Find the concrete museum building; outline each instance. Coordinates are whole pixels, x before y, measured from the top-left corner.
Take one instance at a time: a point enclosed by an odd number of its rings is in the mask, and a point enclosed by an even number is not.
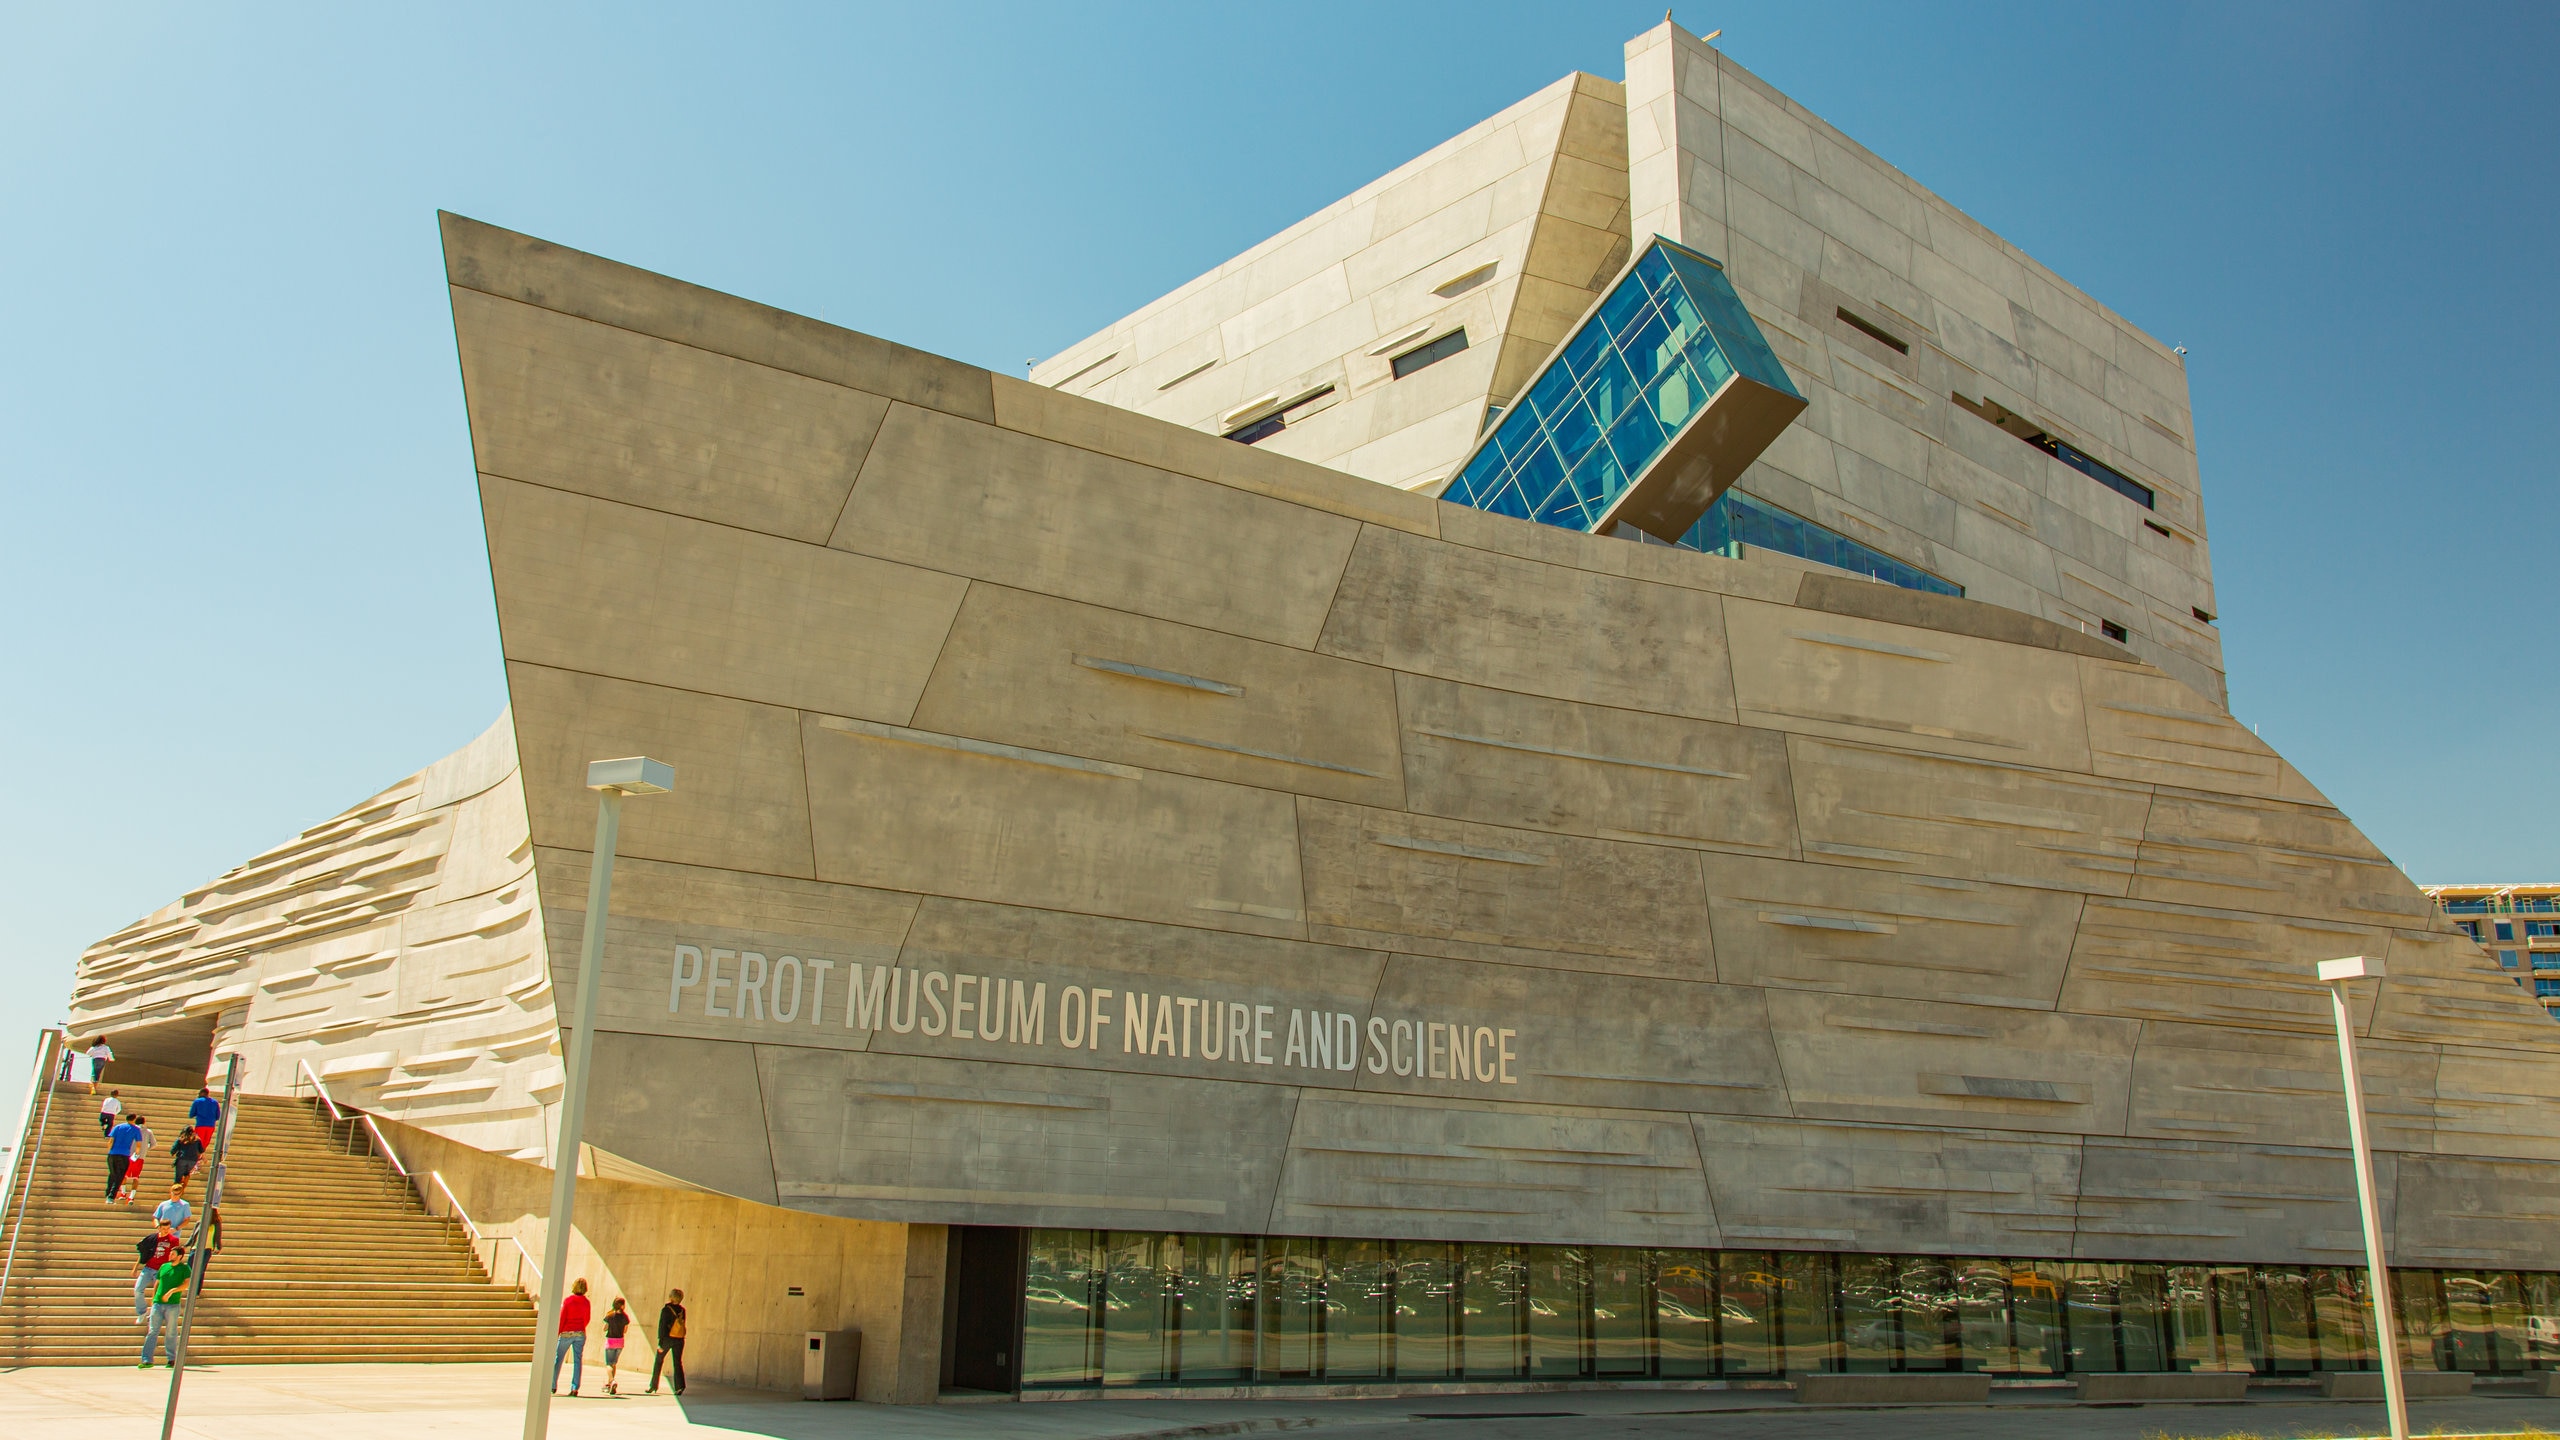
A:
[[[676,766],[677,789],[627,808],[599,1009],[577,1272],[640,1302],[683,1285],[704,1375],[791,1380],[805,1329],[859,1326],[865,1396],[922,1402],[949,1388],[1051,1396],[1204,1386],[1741,1379],[1830,1371],[2311,1373],[2376,1365],[2321,958],[2383,956],[2389,978],[2357,996],[2410,1363],[2498,1374],[2560,1363],[2560,1030],[2306,779],[2228,714],[2186,377],[2177,355],[1669,22],[1628,44],[1624,81],[1571,74],[1014,379],[448,215],[443,234],[511,706],[463,750],[97,943],[80,961],[71,1028],[173,1067],[240,1052],[253,1090],[286,1095],[314,1076],[430,1160],[476,1216],[539,1234],[593,829],[587,761],[644,752]]]

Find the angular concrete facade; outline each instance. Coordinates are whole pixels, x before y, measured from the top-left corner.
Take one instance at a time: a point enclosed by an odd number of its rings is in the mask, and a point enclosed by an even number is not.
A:
[[[605,1177],[860,1223],[868,1395],[928,1399],[963,1227],[2219,1265],[2350,1267],[2361,1253],[2320,958],[2381,955],[2391,978],[2358,1002],[2397,1264],[2541,1271],[2560,1202],[2560,1064],[2546,1017],[2304,778],[2221,707],[2218,652],[2087,634],[2068,597],[2073,565],[2176,598],[2208,592],[2180,375],[2155,346],[1668,26],[1631,46],[1627,86],[1573,76],[1052,363],[1059,385],[1015,380],[450,215],[443,236],[512,708],[497,732],[443,766],[98,945],[83,959],[74,1026],[118,1033],[209,1017],[272,1092],[310,1066],[355,1103],[458,1145],[539,1161],[583,920],[595,758],[644,752],[676,766],[677,790],[626,810],[598,1012],[590,1163]],[[1936,495],[1945,518],[1877,528],[1886,543],[1956,547],[1994,491],[2015,501],[2015,547],[1979,572],[1918,549],[2000,603],[1900,590],[1773,554],[1737,560],[1534,526],[1418,494],[1650,232],[1716,248],[1814,407],[1742,483],[1835,519]],[[1934,395],[2012,359],[1992,398],[2046,415],[2072,366],[2111,397],[2074,432],[2159,484],[2170,540],[2101,505],[2126,503]],[[1782,181],[1844,233],[1848,192],[1939,239],[1935,249],[1806,233],[1801,263],[1751,248],[1797,222],[1757,208]],[[1915,329],[1892,363],[1805,315],[1843,309],[1851,277]],[[1460,314],[1486,330],[1454,358],[1384,381],[1360,367]],[[1325,382],[1337,398],[1257,446],[1220,438],[1239,410]],[[301,863],[336,909],[261,889]],[[494,1169],[473,1194],[531,1194]],[[1956,280],[1948,255],[2009,282]]]

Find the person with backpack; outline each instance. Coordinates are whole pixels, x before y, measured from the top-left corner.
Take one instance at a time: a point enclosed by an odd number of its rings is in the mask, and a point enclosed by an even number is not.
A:
[[[191,1130],[182,1133],[170,1148],[174,1189],[182,1194],[189,1185],[193,1171],[198,1167],[204,1152],[204,1145],[197,1137],[197,1131]]]
[[[686,1336],[686,1314],[682,1289],[672,1289],[659,1315],[656,1330],[657,1352],[647,1393],[655,1394],[658,1390],[661,1367],[672,1361],[672,1388],[675,1396],[683,1396],[686,1386],[683,1358]]]
[[[605,1355],[606,1375],[603,1393],[618,1396],[617,1374],[618,1364],[625,1346],[625,1335],[632,1318],[626,1308],[626,1301],[621,1297],[616,1297],[602,1322],[605,1330]]]
[[[556,1394],[560,1367],[563,1359],[573,1357],[570,1396],[575,1397],[582,1386],[584,1341],[591,1318],[591,1304],[587,1297],[588,1282],[581,1278],[574,1281],[569,1295],[564,1298],[557,1326],[552,1387]]]
[[[179,1251],[159,1267],[152,1282],[150,1319],[139,1368],[152,1369],[155,1349],[162,1335],[166,1334],[169,1359],[173,1367],[178,1363],[178,1324],[191,1272],[183,1251]]]
[[[108,1133],[107,1179],[105,1198],[109,1204],[118,1201],[128,1171],[132,1164],[136,1147],[146,1142],[146,1133],[138,1124],[143,1117],[138,1114],[129,1119],[121,1120]]]

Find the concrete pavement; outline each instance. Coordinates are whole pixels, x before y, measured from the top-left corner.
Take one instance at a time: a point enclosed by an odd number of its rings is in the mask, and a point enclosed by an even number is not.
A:
[[[809,1402],[770,1393],[698,1385],[685,1397],[561,1398],[554,1405],[552,1433],[566,1440],[725,1434],[788,1440],[961,1440],[961,1436],[1067,1440],[1240,1436],[1310,1430],[1464,1437],[1468,1440],[1689,1440],[1792,1440],[1868,1433],[1900,1440],[2028,1440],[2060,1434],[2099,1440],[2247,1434],[2266,1437],[2367,1436],[2382,1429],[2379,1405],[2336,1403],[2265,1388],[2251,1401],[2217,1405],[2075,1406],[2036,1391],[2002,1391],[1992,1404],[1880,1408],[1795,1406],[1777,1391],[1609,1391],[1356,1399],[1171,1400],[948,1404],[921,1408]],[[520,1433],[522,1370],[514,1365],[231,1366],[189,1372],[178,1433],[192,1440],[402,1440],[511,1440]],[[0,1434],[138,1440],[156,1438],[169,1372],[112,1367],[0,1371]],[[2413,1427],[2421,1433],[2521,1435],[2560,1433],[2560,1399],[2483,1396],[2413,1405]]]

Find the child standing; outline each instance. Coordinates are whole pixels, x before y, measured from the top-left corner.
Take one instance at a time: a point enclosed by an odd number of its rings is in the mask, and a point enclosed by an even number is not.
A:
[[[616,1297],[602,1323],[605,1331],[605,1345],[604,1349],[606,1372],[604,1390],[607,1395],[619,1395],[616,1377],[619,1359],[625,1346],[625,1335],[631,1320],[623,1297]]]

